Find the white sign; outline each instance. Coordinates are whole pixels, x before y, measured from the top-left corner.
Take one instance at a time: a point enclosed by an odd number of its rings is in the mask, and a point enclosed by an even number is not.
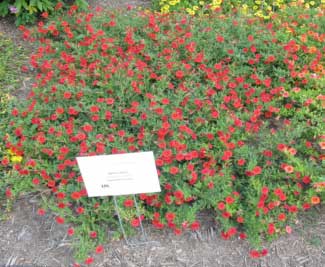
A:
[[[154,156],[152,151],[148,152],[143,152],[120,154],[77,157],[77,160],[82,177],[89,197],[125,195],[133,194],[146,193],[160,192],[160,186],[156,168]]]

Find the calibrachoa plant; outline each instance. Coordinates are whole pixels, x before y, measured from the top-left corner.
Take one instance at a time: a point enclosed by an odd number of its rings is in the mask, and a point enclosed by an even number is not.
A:
[[[196,230],[201,228],[196,216],[202,209],[210,209],[215,215],[223,239],[246,238],[252,243],[251,256],[255,258],[268,254],[261,246],[262,240],[270,240],[285,232],[290,233],[297,214],[318,204],[323,200],[324,168],[324,93],[324,14],[318,10],[303,11],[293,10],[274,16],[271,22],[239,16],[227,16],[217,13],[210,16],[197,18],[181,14],[163,15],[146,12],[124,14],[103,12],[98,10],[93,13],[77,13],[77,8],[73,5],[66,15],[44,23],[40,22],[34,32],[21,26],[25,40],[38,41],[40,45],[36,53],[31,56],[31,65],[38,70],[35,83],[26,102],[12,109],[11,118],[3,141],[6,148],[14,155],[21,156],[21,162],[12,162],[10,156],[2,157],[2,169],[10,169],[10,174],[0,181],[8,199],[13,199],[25,190],[40,192],[44,202],[38,211],[42,216],[48,208],[56,214],[56,222],[60,224],[67,222],[71,224],[68,233],[77,243],[76,258],[90,264],[94,259],[87,256],[90,251],[102,252],[108,228],[118,231],[112,198],[88,198],[75,158],[85,156],[143,151],[154,151],[162,192],[158,194],[140,194],[138,198],[142,215],[141,219],[151,223],[156,229],[169,228],[177,235],[187,229]],[[139,225],[132,197],[119,197],[122,216],[130,232]]]

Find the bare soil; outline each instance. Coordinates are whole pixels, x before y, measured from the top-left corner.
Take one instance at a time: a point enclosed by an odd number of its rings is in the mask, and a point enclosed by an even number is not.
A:
[[[267,245],[270,252],[268,256],[260,259],[254,260],[249,257],[249,244],[245,241],[239,240],[225,241],[221,239],[218,233],[218,227],[213,223],[213,219],[206,213],[199,217],[203,228],[196,232],[186,232],[179,237],[168,231],[159,231],[146,224],[145,228],[149,242],[143,245],[127,246],[124,240],[111,242],[105,245],[105,252],[99,256],[95,256],[95,262],[92,266],[101,267],[142,267],[146,266],[159,267],[242,267],[325,267],[325,208],[321,207],[303,215],[296,223],[293,233]],[[25,267],[69,267],[74,263],[72,245],[72,241],[67,235],[67,225],[59,225],[55,223],[53,214],[48,213],[44,216],[37,215],[38,201],[37,195],[26,195],[17,201],[14,205],[6,220],[0,221],[0,267],[18,266]],[[11,21],[7,19],[0,19],[0,33],[13,40],[18,45],[23,45],[29,52],[34,48],[21,40],[20,33]],[[134,5],[146,5],[149,1],[137,0],[90,0],[92,7],[99,6],[107,8],[118,8],[129,4]],[[28,84],[23,84],[18,95],[22,98],[28,88]],[[140,236],[133,239],[139,240]]]

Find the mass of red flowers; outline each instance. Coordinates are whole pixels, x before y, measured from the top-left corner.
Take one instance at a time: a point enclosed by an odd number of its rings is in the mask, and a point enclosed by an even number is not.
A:
[[[29,62],[37,71],[33,88],[25,105],[17,106],[12,112],[12,118],[4,141],[6,148],[23,156],[23,162],[13,164],[13,168],[33,191],[51,191],[49,206],[57,215],[56,223],[73,222],[75,226],[69,229],[68,235],[87,237],[95,252],[101,254],[107,225],[117,225],[111,198],[88,198],[75,158],[81,156],[146,151],[154,151],[162,192],[155,194],[142,194],[138,196],[141,218],[137,218],[134,200],[127,197],[120,198],[121,216],[131,229],[138,227],[141,219],[151,223],[157,229],[170,228],[176,235],[187,229],[198,230],[201,226],[195,215],[201,210],[209,208],[220,225],[222,239],[238,237],[259,243],[264,237],[273,238],[282,233],[291,232],[290,225],[297,214],[323,201],[322,191],[316,189],[313,184],[321,181],[321,163],[324,159],[322,104],[322,92],[324,88],[325,36],[320,24],[324,25],[324,14],[319,10],[275,16],[272,21],[221,15],[217,13],[207,18],[193,18],[182,14],[162,15],[136,11],[128,15],[100,12],[78,13],[72,8],[68,14],[45,23],[40,21],[34,33],[21,26],[26,40],[38,41],[39,46]],[[259,249],[250,253],[255,258],[266,255],[268,251]],[[8,199],[17,191],[13,185],[7,188]],[[94,260],[84,254],[87,265]],[[8,158],[2,158],[2,164],[8,166]]]

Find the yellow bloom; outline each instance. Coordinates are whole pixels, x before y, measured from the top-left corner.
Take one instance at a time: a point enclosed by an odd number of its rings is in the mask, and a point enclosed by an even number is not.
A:
[[[8,149],[7,152],[10,156],[15,155],[15,153],[10,149]]]
[[[161,13],[165,14],[169,12],[169,5],[165,5],[161,7]]]
[[[16,163],[20,163],[22,161],[23,157],[21,156],[13,156],[10,158],[11,162]]]
[[[195,15],[195,11],[190,8],[186,8],[186,12],[191,15]]]

